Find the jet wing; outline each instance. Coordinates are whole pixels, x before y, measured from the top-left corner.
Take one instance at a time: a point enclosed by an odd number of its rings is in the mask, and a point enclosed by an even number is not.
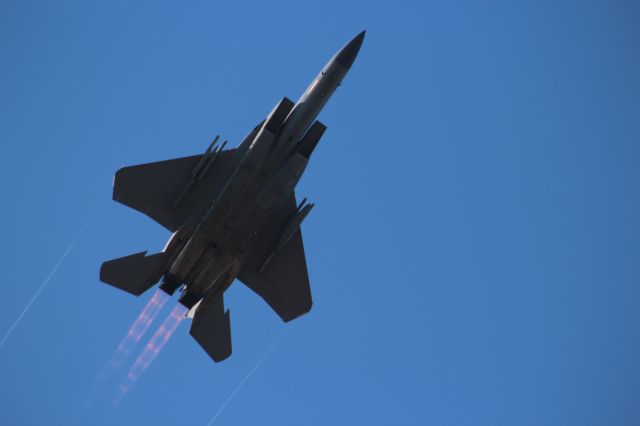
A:
[[[286,322],[290,321],[308,312],[312,305],[312,300],[301,231],[298,229],[286,245],[278,252],[273,251],[284,228],[297,210],[295,195],[293,193],[290,198],[280,205],[275,207],[257,232],[238,276],[241,281],[264,299],[279,316]]]
[[[114,180],[113,199],[145,214],[166,228],[173,232],[191,215],[201,213],[221,190],[225,183],[224,177],[232,173],[236,162],[235,149],[219,151],[213,159],[210,153],[121,168],[116,174]]]

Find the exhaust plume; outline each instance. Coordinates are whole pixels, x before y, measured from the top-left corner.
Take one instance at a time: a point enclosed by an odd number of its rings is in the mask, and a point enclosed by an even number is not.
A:
[[[163,322],[134,363],[119,389],[119,393],[115,401],[116,404],[125,396],[145,370],[150,366],[185,317],[187,309],[181,305],[177,305]]]
[[[115,351],[106,367],[104,368],[99,377],[99,381],[105,381],[108,377],[119,369],[146,332],[161,310],[169,298],[167,294],[158,289],[133,323],[127,333],[123,338]]]

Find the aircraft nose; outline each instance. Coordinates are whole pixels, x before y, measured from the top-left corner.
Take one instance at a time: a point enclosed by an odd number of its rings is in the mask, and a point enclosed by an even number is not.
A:
[[[363,42],[365,36],[366,30],[360,33],[356,36],[338,52],[335,59],[339,64],[348,70],[352,65],[358,53]]]

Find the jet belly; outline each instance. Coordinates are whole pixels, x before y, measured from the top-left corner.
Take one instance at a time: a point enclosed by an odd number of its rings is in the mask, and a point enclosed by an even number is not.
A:
[[[259,172],[272,146],[285,118],[294,104],[285,97],[272,111],[254,137],[249,146],[238,161],[238,165],[232,173],[218,196],[210,202],[209,207],[200,220],[193,234],[169,269],[168,276],[170,280],[186,284],[189,292],[195,295],[204,296],[212,286],[221,287],[230,284],[229,277],[223,276],[227,269],[235,271],[230,281],[237,275],[238,263],[236,256],[248,236],[243,223],[257,211],[251,199],[251,194],[256,191],[256,185],[264,184],[264,179],[256,179],[257,175],[263,178]]]
[[[215,208],[210,216],[206,218],[191,238],[170,270],[170,274],[187,284],[188,292],[199,297],[225,290],[237,276],[244,252],[250,242],[253,233],[261,224],[274,205],[290,197],[309,161],[301,154],[296,152],[270,182],[261,189],[254,203],[247,199],[236,202],[236,208],[231,210],[223,226],[219,229],[216,224],[221,222],[215,214]]]

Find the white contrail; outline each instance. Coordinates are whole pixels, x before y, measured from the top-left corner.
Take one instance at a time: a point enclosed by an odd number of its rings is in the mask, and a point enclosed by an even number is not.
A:
[[[29,309],[39,295],[57,271],[58,269],[66,258],[93,218],[93,213],[82,227],[75,238],[46,278],[29,301],[23,310],[1,340],[0,341],[0,349],[5,342],[26,314]]]
[[[206,426],[211,426],[217,419],[246,382],[252,375],[261,365],[266,359],[270,353],[281,340],[283,336],[282,334],[278,339],[276,339],[266,351],[263,355],[249,372],[242,380],[234,390]]]

